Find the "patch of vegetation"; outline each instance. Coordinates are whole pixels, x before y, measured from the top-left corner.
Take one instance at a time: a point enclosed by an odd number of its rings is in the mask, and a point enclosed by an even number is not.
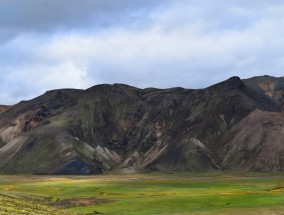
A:
[[[22,197],[16,196],[12,196],[1,194],[0,195],[0,214],[3,215],[9,215],[14,214],[12,215],[32,214],[51,215],[49,214],[58,215],[67,215],[78,214],[61,208],[55,207],[51,207],[38,202],[39,201],[31,200],[26,200]]]
[[[36,214],[38,210],[47,211],[46,214],[70,214],[74,213],[85,214],[180,214],[239,214],[250,211],[250,214],[269,213],[277,214],[283,211],[284,191],[284,183],[283,176],[274,176],[257,174],[242,176],[237,175],[205,174],[200,173],[196,174],[170,174],[126,175],[91,176],[85,177],[76,176],[69,177],[33,176],[26,177],[14,176],[0,176],[0,210],[1,214]]]

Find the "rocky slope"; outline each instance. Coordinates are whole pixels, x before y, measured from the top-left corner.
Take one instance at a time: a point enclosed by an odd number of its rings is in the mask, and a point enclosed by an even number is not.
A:
[[[218,170],[247,171],[284,171],[284,143],[282,144],[283,129],[284,79],[267,76],[263,76],[244,80],[234,77],[205,89],[194,90],[181,88],[161,89],[150,88],[140,89],[122,84],[106,85],[98,85],[85,90],[66,89],[49,91],[33,100],[21,102],[13,106],[0,106],[0,172],[7,173],[60,174],[97,174],[109,171],[122,172],[161,171],[165,172],[184,171],[205,171]]]

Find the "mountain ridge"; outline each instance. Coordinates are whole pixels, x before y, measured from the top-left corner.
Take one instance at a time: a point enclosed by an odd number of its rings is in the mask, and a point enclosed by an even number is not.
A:
[[[61,89],[48,91],[39,97],[10,106],[0,106],[0,172],[13,174],[18,173],[47,174],[98,174],[111,171],[120,172],[133,172],[156,171],[170,172],[183,171],[209,171],[220,170],[243,171],[284,171],[284,160],[282,154],[284,150],[284,146],[279,138],[273,139],[275,135],[282,136],[282,123],[284,99],[284,77],[277,78],[269,76],[261,76],[243,80],[235,76],[224,81],[203,89],[188,89],[177,87],[166,89],[149,88],[141,89],[123,84],[108,84],[96,85],[85,90],[69,89]],[[270,147],[274,149],[264,153]]]

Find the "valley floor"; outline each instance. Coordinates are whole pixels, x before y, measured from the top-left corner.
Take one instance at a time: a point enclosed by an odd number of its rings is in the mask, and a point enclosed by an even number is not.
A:
[[[199,174],[181,173],[179,174],[136,174],[122,175],[84,176],[4,176],[0,176],[0,215],[17,214],[59,214],[63,215],[80,214],[176,214],[258,214],[284,214],[284,175],[250,174],[245,175],[237,174],[222,174],[216,173]]]

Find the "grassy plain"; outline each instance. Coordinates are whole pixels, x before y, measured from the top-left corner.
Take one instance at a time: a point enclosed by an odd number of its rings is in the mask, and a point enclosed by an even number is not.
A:
[[[187,174],[146,174],[122,175],[84,176],[72,176],[68,177],[56,176],[0,176],[0,214],[85,214],[197,214],[284,214],[284,175],[275,175],[253,174],[248,175],[232,174]]]

